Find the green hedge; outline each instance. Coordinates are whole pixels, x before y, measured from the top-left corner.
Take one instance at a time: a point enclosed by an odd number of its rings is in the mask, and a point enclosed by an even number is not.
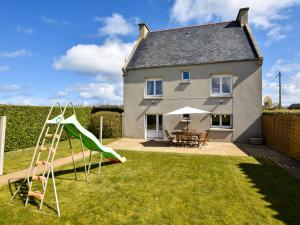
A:
[[[97,137],[99,137],[100,117],[101,116],[103,116],[103,126],[102,137],[105,138],[110,138],[121,137],[122,133],[122,118],[121,113],[117,112],[101,111],[103,112],[98,112],[90,115],[90,123],[88,129]]]
[[[299,115],[300,117],[300,110],[296,110],[282,109],[277,109],[273,110],[263,110],[263,114],[266,115],[283,115],[281,116],[290,115]]]
[[[7,119],[6,140],[5,147],[5,151],[9,151],[31,147],[35,145],[49,111],[50,107],[44,106],[27,106],[5,105],[0,105],[0,115],[6,115]],[[91,111],[91,107],[75,107],[77,118],[80,123],[85,127],[87,127],[89,123],[89,116]],[[58,115],[60,110],[56,107],[54,110],[52,115]],[[73,113],[70,107],[66,113],[66,117]]]

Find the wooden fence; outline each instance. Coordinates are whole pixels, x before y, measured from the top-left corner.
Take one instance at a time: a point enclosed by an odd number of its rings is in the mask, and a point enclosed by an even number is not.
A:
[[[300,161],[300,115],[286,115],[266,114],[262,116],[262,126],[263,136],[265,140],[265,144],[272,149],[273,149],[297,160]]]

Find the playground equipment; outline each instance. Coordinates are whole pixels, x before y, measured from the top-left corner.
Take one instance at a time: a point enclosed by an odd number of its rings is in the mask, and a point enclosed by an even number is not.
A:
[[[81,144],[81,150],[84,162],[85,174],[86,181],[88,181],[88,174],[90,170],[92,151],[100,151],[100,156],[98,176],[100,173],[101,165],[103,157],[107,158],[112,161],[122,163],[126,161],[126,157],[122,157],[111,148],[103,146],[94,135],[84,128],[76,119],[76,113],[73,105],[71,102],[67,102],[63,110],[59,103],[57,103],[60,111],[59,115],[51,119],[50,118],[53,111],[54,105],[51,107],[38,139],[33,155],[27,177],[24,180],[22,184],[18,187],[11,200],[13,200],[24,184],[27,183],[28,191],[25,203],[26,207],[30,196],[40,200],[39,209],[41,211],[43,204],[47,188],[48,181],[51,173],[55,199],[58,216],[60,216],[60,211],[55,181],[53,163],[57,149],[63,130],[66,131],[70,146],[75,175],[75,179],[77,179],[76,167],[70,137],[72,137],[80,140]],[[64,120],[64,115],[68,106],[71,106],[73,110],[73,115]],[[84,146],[90,150],[89,165],[87,166],[84,154]],[[33,191],[33,185],[35,181],[40,182],[42,189],[41,191]],[[46,159],[42,161],[42,153],[44,152],[48,153]],[[38,173],[37,169],[38,165],[42,167],[42,173]]]

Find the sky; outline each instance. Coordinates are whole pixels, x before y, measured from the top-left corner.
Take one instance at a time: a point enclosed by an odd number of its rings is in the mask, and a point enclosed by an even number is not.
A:
[[[28,0],[0,0],[0,104],[49,105],[56,101],[72,100],[75,105],[122,104],[123,99],[122,74],[121,69],[132,48],[138,36],[138,23],[145,22],[152,31],[162,29],[234,20],[240,7],[250,7],[249,16],[249,23],[263,53],[264,58],[263,69],[263,96],[271,96],[274,103],[278,102],[278,79],[274,77],[280,70],[282,74],[282,101],[284,106],[293,103],[300,103],[300,0],[287,0],[283,1],[273,0],[242,0],[144,0],[134,1],[116,0],[112,1],[98,0],[51,0],[46,1]]]

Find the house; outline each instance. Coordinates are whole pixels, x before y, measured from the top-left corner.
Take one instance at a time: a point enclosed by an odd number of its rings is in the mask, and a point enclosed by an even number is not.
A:
[[[186,118],[180,118],[176,116],[164,116],[165,113],[187,106],[212,112],[211,115],[192,115],[189,126],[199,131],[210,129],[210,137],[212,141],[243,142],[248,142],[250,137],[261,136],[262,68],[263,57],[248,24],[248,8],[241,8],[238,13],[236,20],[225,22],[155,31],[151,31],[144,22],[139,25],[140,34],[132,51],[123,68],[124,96],[123,136],[129,138],[166,139],[163,130],[171,131],[183,129],[186,125]]]
[[[288,109],[300,109],[300,103],[295,103],[293,105],[292,103],[289,107],[288,105]]]

